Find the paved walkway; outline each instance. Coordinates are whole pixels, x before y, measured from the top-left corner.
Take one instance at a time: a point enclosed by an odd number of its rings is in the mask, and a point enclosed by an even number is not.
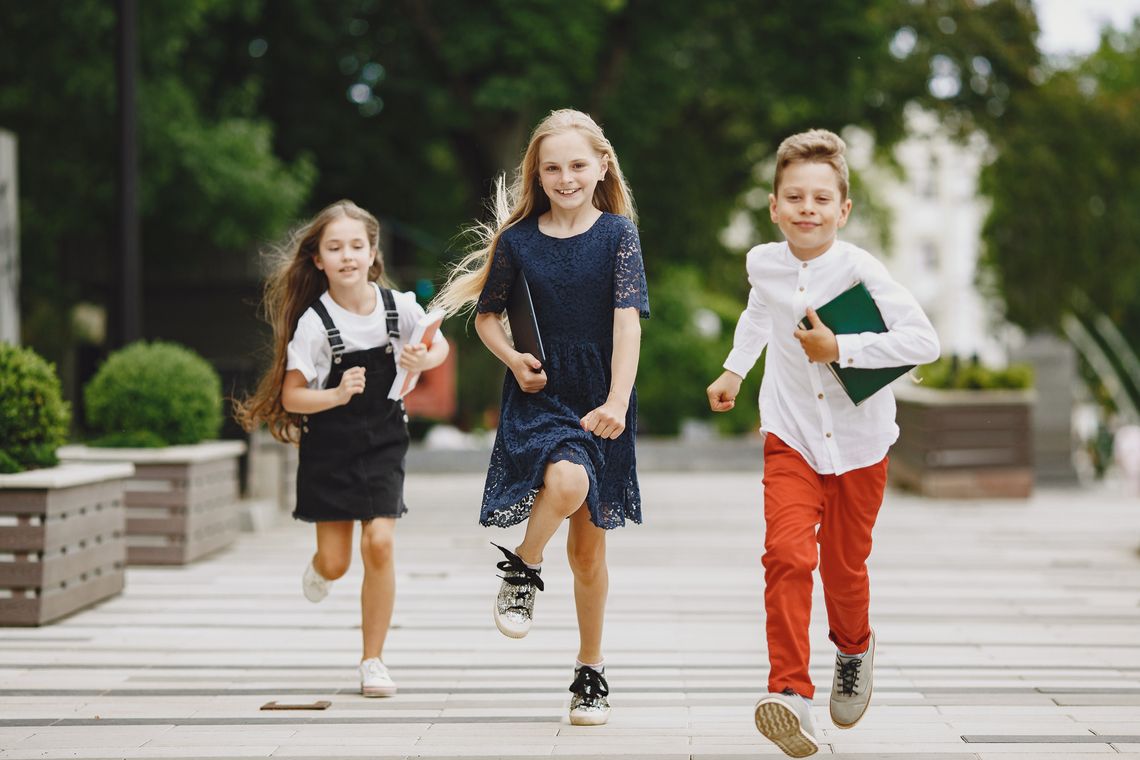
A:
[[[751,709],[766,680],[760,564],[762,529],[759,474],[644,474],[646,525],[612,532],[607,654],[614,713],[606,728],[571,728],[565,716],[576,639],[568,569],[557,538],[548,555],[535,629],[521,642],[502,638],[491,621],[496,553],[487,540],[516,541],[522,530],[481,530],[474,521],[481,479],[472,475],[422,475],[409,480],[410,515],[399,525],[399,598],[386,658],[402,689],[396,698],[367,700],[356,694],[359,563],[319,607],[301,597],[298,576],[311,550],[310,530],[294,523],[243,538],[237,548],[185,569],[131,568],[124,596],[44,629],[0,629],[0,758],[343,757],[501,757],[712,758],[780,754],[752,726]],[[976,759],[1140,757],[1140,501],[1104,493],[1049,491],[1028,502],[948,502],[889,493],[875,538],[873,619],[879,638],[875,699],[867,718],[850,732],[824,727],[822,757]],[[813,659],[818,723],[829,726],[826,707],[832,657],[817,593]],[[333,703],[323,712],[262,712],[266,702],[304,703],[320,699]]]

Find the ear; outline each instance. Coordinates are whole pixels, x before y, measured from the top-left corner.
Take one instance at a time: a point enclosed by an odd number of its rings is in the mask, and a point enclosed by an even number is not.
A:
[[[770,193],[768,197],[769,202],[770,218],[773,223],[778,223],[777,199],[776,194]]]
[[[601,171],[599,181],[604,181],[604,180],[609,168],[608,165],[608,155],[603,154],[600,159]]]
[[[837,224],[837,228],[841,228],[845,226],[854,203],[852,201],[849,197],[843,202]]]
[[[315,253],[311,258],[314,265],[318,270],[323,271],[324,267],[319,255]]]

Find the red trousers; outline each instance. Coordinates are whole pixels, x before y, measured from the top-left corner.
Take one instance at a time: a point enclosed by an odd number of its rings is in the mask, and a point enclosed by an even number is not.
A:
[[[882,501],[887,475],[887,460],[839,475],[820,475],[813,470],[798,452],[769,432],[764,445],[764,505],[766,528],[764,559],[766,626],[770,665],[768,692],[780,692],[788,688],[809,699],[815,694],[809,673],[810,644],[809,635],[814,570],[818,564],[823,585],[831,639],[842,653],[854,654],[866,651],[869,643],[869,582],[866,564],[872,545],[872,530]]]

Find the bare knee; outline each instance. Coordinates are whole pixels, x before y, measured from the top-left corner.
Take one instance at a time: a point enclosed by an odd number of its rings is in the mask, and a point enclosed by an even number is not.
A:
[[[582,580],[589,580],[604,572],[606,567],[605,543],[600,541],[570,541],[567,547],[567,553],[570,567],[575,577]]]
[[[313,561],[314,567],[321,576],[327,580],[335,580],[345,576],[351,564],[351,557],[347,552],[341,553],[327,551],[323,553],[318,552]]]
[[[394,552],[394,535],[390,529],[370,524],[365,529],[361,543],[362,558],[367,568],[374,569],[386,565],[392,561]]]
[[[554,502],[563,514],[569,515],[576,511],[584,501],[589,491],[589,478],[583,466],[567,461],[561,461],[550,464],[545,472],[544,487],[550,500]]]

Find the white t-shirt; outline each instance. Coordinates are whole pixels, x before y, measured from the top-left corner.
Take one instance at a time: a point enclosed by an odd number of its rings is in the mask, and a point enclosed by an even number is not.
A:
[[[319,389],[323,387],[331,368],[331,352],[325,327],[318,314],[311,307],[303,313],[287,349],[287,370],[298,370],[305,376],[309,388]],[[340,333],[345,352],[365,350],[389,344],[383,299],[377,284],[372,282],[376,295],[376,306],[371,313],[363,315],[350,312],[339,306],[326,290],[320,298]],[[399,317],[399,339],[393,352],[396,357],[411,335],[417,322],[425,313],[412,292],[392,291]]]

